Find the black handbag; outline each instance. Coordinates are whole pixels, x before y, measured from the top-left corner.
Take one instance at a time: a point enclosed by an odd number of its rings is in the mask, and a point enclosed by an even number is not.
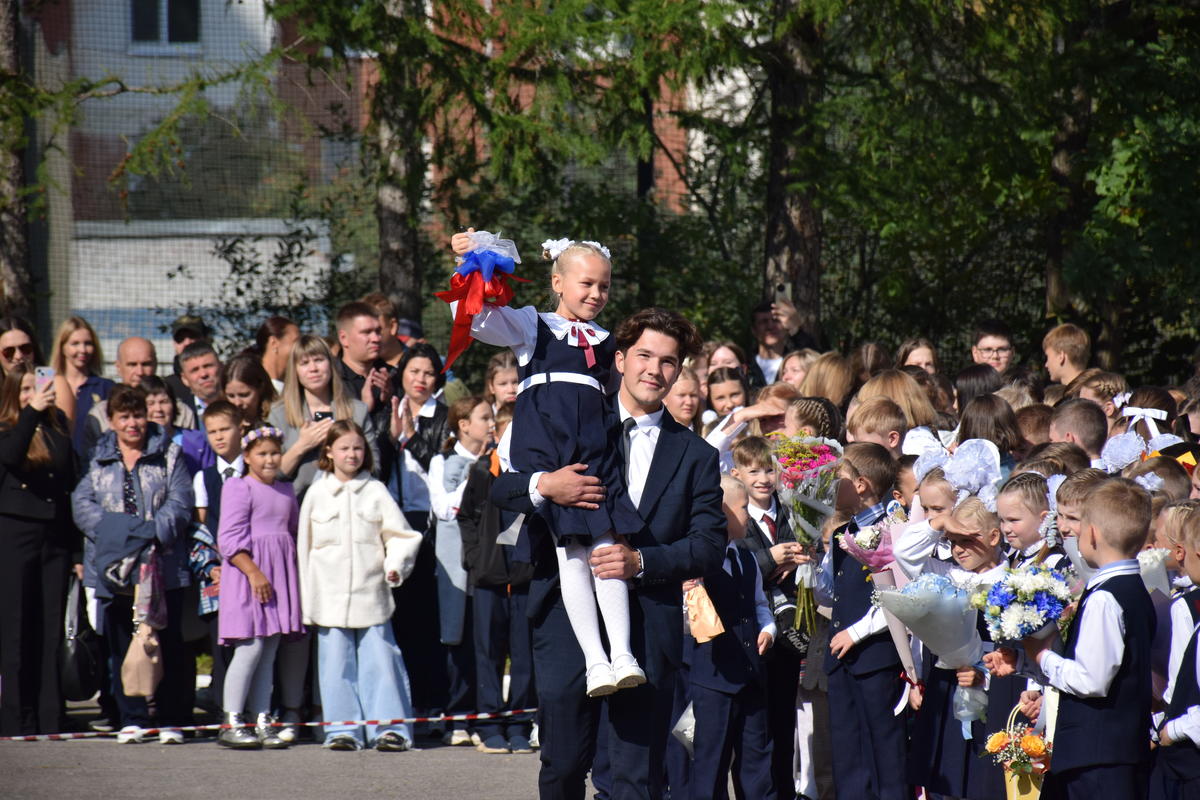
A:
[[[82,584],[78,577],[71,574],[65,614],[65,634],[62,646],[60,674],[62,696],[67,700],[79,702],[91,699],[100,688],[103,673],[101,641],[88,621]]]

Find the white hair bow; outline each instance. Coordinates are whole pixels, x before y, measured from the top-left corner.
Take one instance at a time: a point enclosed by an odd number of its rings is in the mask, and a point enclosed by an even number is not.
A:
[[[1100,456],[1102,467],[1107,473],[1112,474],[1120,471],[1131,464],[1139,460],[1145,452],[1146,442],[1140,435],[1132,431],[1111,437],[1105,444]]]
[[[1002,478],[999,452],[997,446],[989,440],[979,439],[971,439],[961,443],[942,467],[947,479],[956,490],[958,494],[956,506],[971,495],[977,495],[990,511],[995,511],[996,485]]]
[[[1158,452],[1168,447],[1185,442],[1182,438],[1172,433],[1161,433],[1147,441],[1147,452],[1150,453]]]
[[[1057,473],[1047,477],[1048,491],[1047,489],[1048,512],[1039,527],[1039,533],[1049,547],[1055,546],[1060,538],[1057,523],[1057,492],[1067,476]]]
[[[560,255],[568,248],[577,242],[567,238],[552,240],[547,240],[542,243],[542,247],[547,253],[552,260],[557,260]],[[583,240],[578,243],[594,247],[599,251],[607,258],[612,258],[609,249],[605,246],[596,241]]]
[[[1125,391],[1117,394],[1113,396],[1112,401],[1115,408],[1119,409],[1129,402],[1131,396],[1131,392]]]
[[[1140,421],[1145,421],[1150,438],[1157,437],[1160,432],[1154,420],[1165,421],[1168,416],[1166,411],[1162,409],[1131,407],[1122,408],[1122,416],[1129,419],[1127,430],[1131,430]]]
[[[930,447],[920,454],[913,465],[913,471],[916,482],[918,486],[933,469],[943,466],[949,458],[949,454],[944,448],[936,447]]]
[[[1165,480],[1160,476],[1153,472],[1149,472],[1134,479],[1134,481],[1152,495],[1163,488],[1165,484]]]

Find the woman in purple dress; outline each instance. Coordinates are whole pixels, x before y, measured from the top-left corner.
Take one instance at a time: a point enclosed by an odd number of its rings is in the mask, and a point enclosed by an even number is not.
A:
[[[229,727],[222,731],[218,743],[235,748],[282,748],[290,744],[276,732],[270,710],[275,658],[283,639],[303,636],[296,544],[299,508],[290,483],[276,480],[281,465],[283,433],[278,428],[264,427],[249,431],[241,442],[248,475],[244,478],[232,477],[225,482],[221,496],[221,516],[217,544],[225,565],[220,586],[219,636],[221,643],[234,646],[234,653],[226,672],[223,705]],[[281,659],[283,706],[298,707],[305,672]],[[247,723],[246,716],[254,716],[253,731]]]

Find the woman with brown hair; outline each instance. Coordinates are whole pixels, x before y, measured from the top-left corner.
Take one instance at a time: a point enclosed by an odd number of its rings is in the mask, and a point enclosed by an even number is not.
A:
[[[19,368],[7,372],[0,387],[0,535],[0,683],[0,736],[58,732],[61,728],[63,708],[59,685],[59,649],[63,636],[64,601],[71,554],[79,538],[71,522],[70,492],[76,477],[76,464],[64,416],[54,405],[56,391],[53,382],[38,383],[30,363],[28,370]]]

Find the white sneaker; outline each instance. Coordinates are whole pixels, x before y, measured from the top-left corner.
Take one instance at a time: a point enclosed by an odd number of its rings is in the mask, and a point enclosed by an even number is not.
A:
[[[471,736],[468,731],[459,729],[448,732],[443,736],[443,744],[450,746],[463,746],[472,744]]]
[[[594,665],[588,669],[586,679],[587,693],[588,697],[600,697],[610,695],[617,691],[618,685],[611,666],[607,662]]]
[[[170,728],[159,730],[158,739],[160,744],[167,745],[178,745],[184,743],[184,737],[182,732],[176,729]]]
[[[623,689],[635,687],[646,683],[646,676],[634,657],[627,657],[623,663],[614,662],[613,671],[617,689]]]
[[[117,734],[116,740],[118,744],[140,743],[144,741],[145,734],[145,730],[138,726],[130,725],[122,728]]]

